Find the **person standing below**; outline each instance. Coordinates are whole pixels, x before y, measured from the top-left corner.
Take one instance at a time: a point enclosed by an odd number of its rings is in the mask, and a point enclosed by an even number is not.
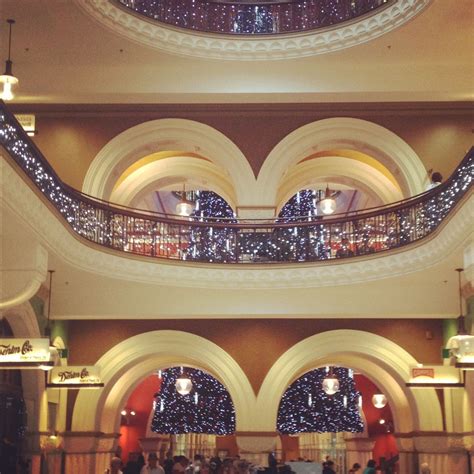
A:
[[[361,467],[359,463],[354,463],[352,467],[349,471],[349,474],[352,474],[358,472]]]
[[[156,453],[151,452],[148,456],[148,464],[142,467],[140,474],[165,474],[163,469],[158,463],[158,458],[156,454]]]
[[[369,460],[367,464],[367,467],[364,469],[363,474],[376,474],[376,464],[375,460]]]
[[[336,474],[336,472],[334,469],[334,462],[331,460],[327,460],[325,463],[324,470],[323,468],[322,474]]]
[[[111,460],[110,464],[110,468],[105,471],[106,474],[123,474],[122,469],[121,471],[122,464],[122,460],[118,457],[113,457]]]

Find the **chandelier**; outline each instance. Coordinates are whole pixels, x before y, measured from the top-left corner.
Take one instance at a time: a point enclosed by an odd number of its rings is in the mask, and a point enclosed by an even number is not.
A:
[[[13,75],[12,70],[13,63],[11,59],[11,48],[12,26],[16,21],[12,19],[8,19],[6,20],[9,25],[9,33],[8,54],[8,58],[6,62],[5,72],[0,77],[0,81],[3,85],[3,90],[1,94],[0,93],[0,98],[5,101],[13,100],[14,96],[12,89],[14,85],[18,84],[18,79]]]

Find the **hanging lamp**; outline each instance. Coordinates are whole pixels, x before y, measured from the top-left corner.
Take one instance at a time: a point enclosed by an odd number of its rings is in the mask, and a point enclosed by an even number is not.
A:
[[[372,397],[372,403],[375,408],[381,409],[386,406],[387,402],[387,399],[385,395],[380,393],[376,394],[375,393]]]
[[[177,392],[181,395],[188,395],[191,391],[193,387],[193,384],[191,380],[184,372],[183,368],[181,368],[181,373],[179,377],[177,379],[175,385]]]
[[[336,208],[336,201],[334,195],[334,193],[329,189],[328,185],[327,185],[325,193],[325,197],[319,202],[320,208],[323,214],[328,215],[332,214],[335,212]]]
[[[459,305],[460,315],[457,319],[457,334],[448,340],[446,348],[449,349],[451,356],[455,358],[455,366],[461,368],[474,370],[474,335],[468,334],[465,324],[465,316],[463,315],[462,300],[461,273],[465,270],[461,268],[457,268],[458,276],[458,283]]]
[[[177,204],[175,210],[177,215],[184,217],[188,217],[191,215],[195,208],[195,204],[191,201],[186,199],[185,185],[183,182],[183,189],[180,201]]]
[[[11,59],[11,46],[12,30],[12,26],[16,21],[12,19],[8,19],[6,20],[9,25],[9,35],[8,54],[8,58],[6,62],[5,72],[0,77],[0,81],[3,85],[3,89],[1,95],[0,93],[0,98],[5,101],[9,101],[14,98],[13,87],[20,81],[13,75],[12,70],[13,63]]]
[[[322,386],[323,391],[328,395],[333,395],[339,391],[340,386],[339,381],[335,375],[334,375],[332,367],[329,370],[329,372],[327,377],[323,379]]]

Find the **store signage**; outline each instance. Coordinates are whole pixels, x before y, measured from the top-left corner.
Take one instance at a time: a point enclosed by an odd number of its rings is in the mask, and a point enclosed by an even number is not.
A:
[[[88,388],[103,387],[104,385],[101,379],[99,367],[95,366],[58,366],[51,369],[49,383],[46,385],[50,388]]]
[[[453,387],[464,386],[461,380],[460,370],[453,366],[435,365],[428,366],[414,366],[410,368],[410,378],[406,386],[417,387]]]
[[[35,115],[31,114],[15,114],[15,117],[18,121],[22,127],[27,133],[30,137],[34,135],[36,131],[35,124]]]
[[[22,364],[26,364],[46,362],[50,361],[49,342],[49,338],[43,338],[31,339],[27,338],[0,338],[0,368],[4,364],[10,365],[13,364],[17,364],[20,369]]]

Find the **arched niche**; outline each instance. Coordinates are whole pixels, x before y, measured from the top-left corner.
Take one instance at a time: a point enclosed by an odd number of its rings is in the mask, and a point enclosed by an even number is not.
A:
[[[298,343],[284,353],[274,364],[265,378],[257,398],[257,411],[262,422],[261,430],[275,429],[279,402],[287,387],[300,376],[313,368],[325,365],[338,365],[352,368],[376,382],[386,395],[393,410],[396,432],[409,432],[418,430],[435,431],[443,431],[441,408],[434,389],[426,389],[422,391],[411,390],[404,385],[409,376],[410,366],[418,362],[401,347],[386,338],[368,332],[352,330],[335,330],[314,335]]]
[[[270,205],[277,201],[276,194],[279,188],[283,186],[287,175],[295,165],[315,155],[319,157],[331,156],[331,150],[348,150],[364,154],[387,169],[395,178],[404,198],[423,192],[427,175],[425,167],[413,149],[402,139],[397,135],[384,127],[368,121],[359,119],[342,117],[325,119],[310,123],[299,128],[289,134],[276,145],[267,157],[261,169],[257,179],[259,195],[259,200],[264,204]]]
[[[121,133],[108,142],[95,157],[86,174],[82,190],[83,192],[105,200],[109,200],[116,182],[125,170],[140,159],[159,152],[168,152],[172,150],[181,150],[181,154],[195,154],[211,162],[227,174],[233,187],[236,198],[240,203],[248,194],[254,192],[255,180],[252,170],[246,158],[240,150],[232,141],[219,131],[205,124],[191,120],[181,119],[159,119],[137,125]]]
[[[255,395],[246,375],[230,355],[214,343],[202,337],[181,331],[163,330],[149,332],[134,336],[118,344],[101,357],[96,364],[100,367],[105,386],[101,391],[82,391],[78,396],[74,410],[72,424],[73,431],[99,431],[107,433],[118,432],[121,408],[139,382],[158,368],[183,365],[202,369],[217,378],[228,390],[234,404],[237,430],[250,430],[254,417]]]

